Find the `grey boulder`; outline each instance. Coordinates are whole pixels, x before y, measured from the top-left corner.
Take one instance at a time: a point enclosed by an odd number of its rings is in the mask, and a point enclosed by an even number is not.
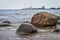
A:
[[[20,25],[16,32],[16,33],[21,34],[28,34],[37,33],[37,31],[36,27],[29,23],[24,23]]]

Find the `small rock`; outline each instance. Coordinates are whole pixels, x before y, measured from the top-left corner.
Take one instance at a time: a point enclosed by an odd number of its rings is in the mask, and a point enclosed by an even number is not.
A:
[[[60,16],[56,16],[58,17],[58,20],[60,20]]]
[[[58,20],[58,24],[60,24],[60,20]]]
[[[11,24],[11,22],[9,21],[4,21],[4,22],[0,24],[0,26],[10,26]]]
[[[4,21],[3,23],[11,24],[11,22],[9,21]]]
[[[21,34],[28,34],[37,33],[37,31],[36,27],[31,24],[27,23],[24,23],[20,25],[16,32],[16,33]]]
[[[30,23],[32,22],[26,21],[22,22],[25,23]]]
[[[60,32],[60,30],[58,29],[56,29],[52,32]]]
[[[58,24],[60,24],[60,16],[56,16],[58,17]]]

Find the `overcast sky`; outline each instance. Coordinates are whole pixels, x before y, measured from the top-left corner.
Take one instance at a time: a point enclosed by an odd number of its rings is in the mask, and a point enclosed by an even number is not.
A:
[[[15,9],[19,9],[23,8],[28,7],[31,5],[34,7],[40,7],[45,6],[46,8],[55,7],[60,7],[60,0],[0,0],[0,9],[13,9],[11,8]]]

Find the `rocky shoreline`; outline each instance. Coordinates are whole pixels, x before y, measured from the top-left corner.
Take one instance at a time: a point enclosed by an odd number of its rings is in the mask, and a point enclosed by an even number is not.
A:
[[[56,26],[58,23],[59,18],[60,20],[60,17],[59,17],[56,15],[46,12],[38,12],[40,13],[36,13],[33,17],[32,16],[31,23],[27,21],[26,22],[21,24],[17,30],[16,32],[20,34],[27,34],[38,33],[38,29],[37,31],[38,28],[41,29],[55,29],[51,32],[58,32],[59,31],[60,33],[60,30],[56,28],[58,27]],[[35,28],[36,26],[36,30]],[[35,29],[35,30],[34,31],[34,29]],[[50,31],[51,30],[49,30],[49,31]]]
[[[35,18],[33,14],[33,17],[32,17],[31,22],[28,21],[24,21],[25,22],[19,23],[19,24],[14,24],[13,26],[12,23],[10,21],[4,21],[1,25],[2,25],[2,27],[0,26],[0,40],[60,40],[60,29],[57,28],[58,27],[58,20],[60,20],[56,15],[48,14],[48,13],[46,14],[46,12],[42,12],[42,14],[39,14],[38,16],[35,15]],[[59,25],[60,28],[60,25]],[[38,14],[36,13],[36,14]],[[41,15],[43,15],[41,16]],[[42,19],[40,20],[40,19]],[[38,20],[36,21],[36,20]],[[5,26],[5,25],[7,25]],[[47,16],[48,16],[48,17]],[[33,20],[33,21],[32,21]],[[49,23],[49,24],[48,23]],[[9,26],[8,26],[9,25]]]
[[[57,26],[55,25],[60,24],[60,17],[51,13],[47,12],[38,12],[40,13],[36,13],[35,16],[34,14],[31,20],[31,22],[27,21],[22,22],[22,23],[16,31],[17,34],[25,34],[23,35],[27,34],[31,34],[38,33],[38,29],[44,29],[42,30],[47,29],[50,31],[50,29],[53,29],[52,33],[53,32],[60,32],[60,29],[57,29]],[[6,26],[4,27],[8,26],[11,26],[12,23],[9,21],[3,21],[2,25],[1,23],[0,26]]]

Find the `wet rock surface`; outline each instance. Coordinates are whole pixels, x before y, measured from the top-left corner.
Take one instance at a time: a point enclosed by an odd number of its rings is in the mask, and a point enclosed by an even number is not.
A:
[[[35,26],[38,27],[45,27],[50,26],[51,27],[56,25],[58,21],[58,17],[57,16],[47,12],[40,12],[36,14],[32,17],[31,23]]]
[[[28,34],[37,33],[37,31],[36,27],[29,23],[22,23],[17,30],[16,33],[21,34]]]

